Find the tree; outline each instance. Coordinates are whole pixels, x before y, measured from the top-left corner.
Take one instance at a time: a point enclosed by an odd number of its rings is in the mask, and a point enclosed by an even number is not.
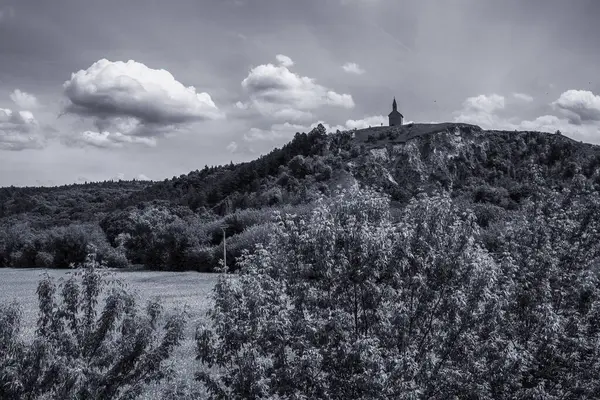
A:
[[[0,306],[0,399],[37,399],[42,397],[53,399],[79,398],[92,399],[132,399],[138,397],[147,384],[160,381],[170,376],[171,372],[164,364],[182,340],[186,319],[185,312],[175,314],[167,318],[161,330],[159,324],[162,319],[162,305],[156,301],[149,302],[144,316],[136,305],[135,298],[120,281],[109,281],[91,253],[82,269],[77,270],[69,279],[57,287],[53,280],[46,275],[38,284],[39,313],[36,333],[31,343],[24,342],[19,336],[21,312],[16,305]],[[104,306],[100,311],[96,305],[104,297]]]
[[[216,374],[201,370],[197,376],[217,399],[298,398],[348,399],[472,397],[486,377],[479,364],[487,360],[481,351],[486,338],[494,334],[498,322],[500,299],[495,291],[499,267],[474,239],[478,229],[474,216],[456,211],[448,197],[425,198],[412,202],[398,227],[391,224],[388,198],[372,191],[353,189],[328,200],[322,197],[308,219],[294,216],[280,216],[278,230],[266,247],[258,246],[256,252],[242,256],[240,275],[234,279],[222,278],[215,287],[215,306],[210,315],[212,324],[197,331],[198,358],[206,366],[217,369]]]

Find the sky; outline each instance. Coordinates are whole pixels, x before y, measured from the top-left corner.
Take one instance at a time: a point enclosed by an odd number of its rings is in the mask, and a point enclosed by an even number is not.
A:
[[[386,125],[394,95],[407,123],[464,122],[478,125],[485,129],[559,131],[574,139],[600,145],[600,1],[594,0],[205,0],[0,0],[0,186],[47,186],[113,179],[165,179],[207,166],[252,160],[291,140],[295,132],[308,132],[320,122],[330,131]]]

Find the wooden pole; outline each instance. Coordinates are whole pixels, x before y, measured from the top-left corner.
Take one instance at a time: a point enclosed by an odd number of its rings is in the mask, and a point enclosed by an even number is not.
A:
[[[226,236],[225,229],[223,228],[221,228],[223,232],[223,238],[224,256],[224,268],[228,267],[227,266],[226,261]]]

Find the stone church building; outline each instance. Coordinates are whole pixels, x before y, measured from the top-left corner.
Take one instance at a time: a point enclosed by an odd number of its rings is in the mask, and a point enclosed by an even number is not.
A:
[[[394,96],[392,105],[393,111],[388,115],[389,119],[389,126],[401,126],[403,121],[403,115],[399,112],[397,110],[397,104]]]

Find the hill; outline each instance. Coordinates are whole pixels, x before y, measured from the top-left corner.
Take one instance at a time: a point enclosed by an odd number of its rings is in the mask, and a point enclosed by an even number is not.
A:
[[[534,132],[485,131],[476,125],[445,123],[441,124],[411,124],[398,127],[379,127],[327,134],[321,125],[308,133],[297,133],[290,143],[250,162],[205,168],[158,182],[107,182],[49,188],[0,188],[0,266],[43,266],[66,267],[84,257],[87,245],[93,242],[102,259],[114,267],[124,267],[132,263],[159,269],[191,269],[212,270],[222,257],[222,226],[228,237],[228,264],[235,265],[234,259],[242,250],[267,239],[272,225],[272,212],[276,210],[299,213],[308,212],[313,202],[321,195],[329,195],[337,188],[358,184],[377,187],[389,194],[398,213],[418,193],[449,192],[456,201],[474,210],[482,227],[491,227],[518,211],[523,203],[566,188],[582,180],[595,192],[599,185],[600,147],[581,143],[561,135]]]

